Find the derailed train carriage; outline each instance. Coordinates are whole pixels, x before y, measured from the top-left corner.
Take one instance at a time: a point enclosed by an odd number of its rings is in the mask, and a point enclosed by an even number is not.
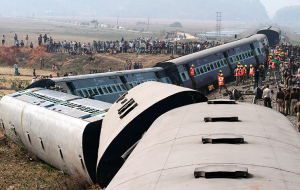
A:
[[[265,35],[257,34],[247,38],[222,45],[164,62],[158,63],[152,68],[126,71],[110,72],[98,74],[93,74],[77,76],[62,77],[53,79],[45,79],[28,86],[28,88],[37,87],[50,88],[54,88],[55,85],[58,86],[68,93],[71,94],[83,97],[91,97],[97,100],[113,103],[115,101],[123,94],[141,83],[149,81],[155,81],[172,84],[189,88],[192,88],[192,84],[188,72],[193,63],[195,66],[195,79],[197,84],[196,88],[203,92],[208,91],[208,85],[217,84],[217,74],[219,70],[223,71],[224,77],[229,78],[233,75],[234,70],[239,61],[243,65],[252,65],[256,66],[266,61],[268,53],[268,41]]]
[[[57,168],[70,174],[79,174],[90,184],[96,183],[96,175],[97,155],[103,118],[112,104],[88,99],[84,99],[80,97],[50,90],[46,90],[41,88],[33,88],[4,96],[1,100],[0,111],[1,125],[6,135],[10,137],[15,142],[23,144],[28,150],[41,159]]]
[[[164,69],[160,68],[144,68],[146,69],[132,70],[120,71],[85,75],[71,76],[49,79],[43,79],[36,82],[28,86],[27,89],[33,87],[52,88],[57,85],[69,94],[71,94],[87,98],[93,98],[93,99],[110,103],[114,103],[121,95],[138,85],[148,81],[156,81],[166,83],[171,83],[169,78],[165,73]]]
[[[281,30],[277,28],[270,26],[271,27],[267,27],[262,29],[257,32],[257,34],[263,34],[267,36],[269,42],[269,46],[271,47],[275,45],[279,44],[279,43],[281,39]]]
[[[177,107],[198,102],[207,101],[207,98],[202,94],[194,90],[171,85],[165,86],[161,83],[153,82],[147,82],[132,91],[128,92],[118,99],[118,103],[115,108],[121,109],[117,111],[118,118],[114,121],[129,121],[128,127],[124,131],[122,126],[112,125],[105,129],[110,130],[114,130],[118,128],[122,131],[116,139],[113,135],[107,140],[108,136],[102,134],[102,122],[107,112],[111,107],[111,104],[42,88],[33,88],[7,95],[2,98],[0,104],[0,122],[5,134],[11,138],[14,142],[23,144],[27,149],[41,159],[57,168],[70,174],[80,174],[89,184],[94,184],[100,179],[106,181],[111,179],[122,165],[124,161],[120,156],[135,143],[148,128],[157,117],[166,112]],[[102,156],[98,151],[101,137],[106,137],[102,143],[109,146]],[[139,96],[138,98],[130,98],[134,95]],[[138,117],[134,113],[139,113]],[[102,161],[98,164],[98,159]],[[98,176],[96,172],[98,167]],[[112,167],[109,163],[113,163]],[[131,135],[130,139],[127,138]]]
[[[124,164],[106,188],[108,190],[122,190],[143,189],[159,190],[180,189],[188,190],[201,189],[205,190],[210,189],[284,189],[299,189],[300,183],[300,153],[300,137],[295,128],[285,116],[274,110],[259,105],[236,102],[232,100],[213,100],[206,103],[193,104],[174,109],[160,116],[153,123],[128,157]],[[103,128],[108,127],[104,124]],[[113,129],[110,133],[114,133]]]
[[[224,77],[227,78],[233,75],[234,70],[239,61],[241,65],[248,65],[248,67],[252,64],[254,67],[262,63],[264,63],[267,58],[266,50],[268,46],[266,39],[265,35],[257,34],[250,37],[240,40],[215,47],[206,50],[191,54],[168,61],[161,63],[156,64],[157,67],[163,67],[166,71],[172,82],[181,86],[192,88],[192,85],[189,73],[189,68],[194,64],[195,74],[196,88],[207,92],[207,86],[213,84],[217,84],[218,78],[218,74],[219,70],[222,70]],[[265,45],[261,42],[266,42]]]

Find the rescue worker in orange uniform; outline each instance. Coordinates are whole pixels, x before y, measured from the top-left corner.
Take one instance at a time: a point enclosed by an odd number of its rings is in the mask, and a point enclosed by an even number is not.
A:
[[[244,81],[247,82],[248,75],[247,74],[247,65],[245,65],[243,69],[244,71]]]
[[[243,85],[244,83],[244,70],[242,64],[240,67],[240,80]]]
[[[195,74],[194,65],[192,64],[190,68],[190,73],[189,71],[191,81],[192,83],[193,88],[195,89],[196,88],[196,84],[194,76]]]
[[[227,91],[228,91],[226,86],[225,85],[225,81],[223,75],[224,74],[220,74],[219,78],[218,76],[219,89],[219,93],[221,96],[221,90],[225,88],[227,93]]]
[[[238,62],[238,64],[234,72],[236,77],[236,86],[238,86],[239,82],[239,68],[240,62]]]
[[[255,67],[254,69],[253,65],[250,65],[250,72],[249,73],[251,81],[251,84],[253,84],[254,75],[255,71]]]
[[[271,68],[270,77],[273,76],[275,80],[275,62],[272,61]]]

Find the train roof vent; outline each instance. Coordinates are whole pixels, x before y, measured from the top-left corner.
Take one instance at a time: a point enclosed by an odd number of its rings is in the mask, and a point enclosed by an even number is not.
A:
[[[216,99],[212,100],[208,100],[207,103],[208,104],[236,104],[236,101],[235,100],[223,99]]]
[[[239,135],[229,134],[216,134],[214,135],[204,136],[202,137],[202,141],[204,144],[207,143],[213,143],[211,144],[218,143],[226,143],[230,144],[243,143],[244,141],[244,140],[243,136]]]
[[[117,103],[125,98],[125,96],[129,93],[127,92],[125,93],[120,97],[116,100],[116,104]]]
[[[195,168],[194,174],[195,178],[203,177],[208,178],[230,178],[247,177],[248,173],[248,168],[246,167],[241,167],[234,165],[207,165],[209,166],[199,167]]]
[[[225,116],[223,117],[205,117],[204,120],[206,122],[236,122],[238,121],[238,117],[233,116],[235,117],[229,116]]]
[[[139,105],[132,99],[134,98],[132,98],[124,104],[119,110],[118,108],[118,114],[120,115],[119,118],[122,119],[130,112],[136,107]]]

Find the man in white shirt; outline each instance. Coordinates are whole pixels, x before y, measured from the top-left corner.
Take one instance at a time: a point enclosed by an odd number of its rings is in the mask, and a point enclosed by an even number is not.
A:
[[[37,80],[35,76],[34,76],[31,82],[32,84],[36,82]]]
[[[270,107],[271,109],[271,90],[269,89],[269,85],[266,85],[266,87],[263,91],[264,106],[266,107]]]

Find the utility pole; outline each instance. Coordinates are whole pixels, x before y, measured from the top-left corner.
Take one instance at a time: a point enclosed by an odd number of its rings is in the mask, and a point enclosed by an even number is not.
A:
[[[147,28],[147,32],[149,32],[149,21],[150,17],[148,17],[148,23]]]
[[[215,12],[217,13],[217,17],[216,24],[217,22],[216,27],[216,33],[218,38],[220,38],[221,34],[221,12]]]
[[[118,25],[119,15],[118,14],[117,21],[117,27]]]

